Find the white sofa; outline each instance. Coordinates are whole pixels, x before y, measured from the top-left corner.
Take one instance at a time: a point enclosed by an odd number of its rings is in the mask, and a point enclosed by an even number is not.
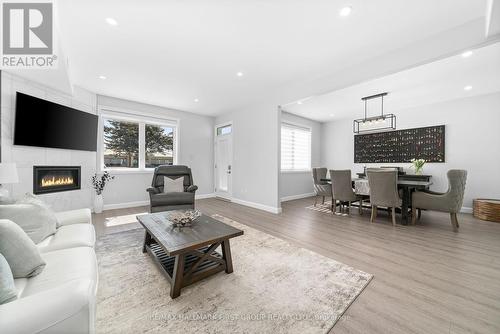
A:
[[[37,245],[46,264],[42,272],[35,277],[15,279],[15,284],[18,291],[18,299],[0,306],[0,333],[5,334],[44,333],[95,333],[95,304],[98,280],[96,255],[94,250],[95,238],[95,231],[91,221],[91,213],[89,209],[81,209],[57,213],[58,227],[55,234],[45,239]]]

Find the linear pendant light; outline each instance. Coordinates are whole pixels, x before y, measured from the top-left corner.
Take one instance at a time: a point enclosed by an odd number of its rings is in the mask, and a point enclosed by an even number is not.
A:
[[[370,132],[389,129],[394,130],[396,129],[396,116],[393,114],[384,114],[384,96],[388,95],[388,92],[378,94],[364,97],[360,100],[364,101],[364,118],[360,119],[353,120],[353,132],[356,133],[366,132]],[[381,115],[371,117],[367,117],[367,100],[379,98],[381,99]]]

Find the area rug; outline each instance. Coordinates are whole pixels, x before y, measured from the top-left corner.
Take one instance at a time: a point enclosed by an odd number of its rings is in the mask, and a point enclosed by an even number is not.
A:
[[[333,214],[332,213],[331,206],[331,201],[325,201],[325,203],[320,203],[316,204],[316,207],[314,204],[309,206],[305,207],[306,209],[320,212]]]
[[[231,275],[222,272],[182,289],[181,296],[173,300],[169,296],[170,286],[148,255],[141,252],[144,230],[138,229],[106,235],[98,239],[96,248],[99,266],[99,280],[96,327],[98,333],[327,333],[369,282],[372,275],[264,233],[216,214],[215,218],[245,231],[244,235],[231,240],[231,245],[234,271]]]

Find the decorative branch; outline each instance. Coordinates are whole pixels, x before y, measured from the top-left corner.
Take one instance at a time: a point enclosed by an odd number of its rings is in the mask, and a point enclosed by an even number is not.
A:
[[[101,195],[107,183],[111,180],[115,178],[115,177],[110,175],[106,170],[100,178],[97,173],[93,175],[91,179],[93,187],[96,192],[97,195]]]

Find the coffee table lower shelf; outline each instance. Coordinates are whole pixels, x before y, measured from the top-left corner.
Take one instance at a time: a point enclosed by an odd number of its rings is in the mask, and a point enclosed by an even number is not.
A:
[[[211,246],[203,247],[190,253],[173,256],[167,255],[163,248],[157,243],[152,243],[145,246],[147,252],[153,259],[155,263],[159,268],[164,276],[168,279],[171,285],[171,297],[176,298],[180,293],[180,289],[221,271],[226,271],[226,263],[221,254],[217,251],[213,251],[202,260],[203,254],[207,253]],[[183,269],[182,275],[176,274],[176,266]],[[183,260],[184,264],[181,266],[175,262]],[[195,265],[196,267],[192,269]]]

